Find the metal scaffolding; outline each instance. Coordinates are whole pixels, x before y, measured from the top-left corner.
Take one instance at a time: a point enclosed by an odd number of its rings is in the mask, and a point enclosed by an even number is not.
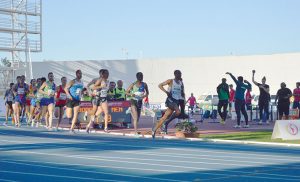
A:
[[[22,69],[27,78],[32,78],[31,52],[42,52],[42,0],[0,0],[0,51],[7,52],[11,53],[11,62],[12,60],[11,68],[6,69],[13,72],[12,77],[15,78],[14,70],[18,70]],[[0,72],[6,71],[5,68],[1,68]]]

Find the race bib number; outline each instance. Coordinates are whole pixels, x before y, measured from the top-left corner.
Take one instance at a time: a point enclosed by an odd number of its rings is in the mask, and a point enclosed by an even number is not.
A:
[[[81,88],[77,88],[76,91],[76,95],[81,95],[82,89]]]
[[[49,96],[53,96],[55,92],[53,91],[55,90],[48,90],[48,94]]]
[[[101,90],[100,93],[101,98],[102,97],[106,97],[107,95],[107,90]]]
[[[7,101],[11,102],[12,100],[13,102],[13,96],[8,96],[7,99]]]
[[[66,100],[67,98],[67,94],[63,93],[60,93],[59,101],[60,100]]]
[[[24,95],[25,93],[25,88],[18,88],[17,93],[19,95]]]

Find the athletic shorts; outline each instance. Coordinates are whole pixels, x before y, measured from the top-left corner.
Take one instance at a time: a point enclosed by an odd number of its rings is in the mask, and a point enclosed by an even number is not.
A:
[[[293,109],[300,108],[300,102],[298,101],[294,101],[293,104]]]
[[[131,99],[131,105],[134,105],[137,109],[138,113],[142,112],[141,111],[142,105],[143,104],[142,100],[137,100]]]
[[[36,99],[34,97],[32,100],[31,98],[30,104],[31,106],[36,107]]]
[[[167,107],[173,110],[176,110],[174,109],[179,108],[179,102],[181,101],[168,97],[166,100],[165,104],[166,106]]]
[[[31,105],[31,100],[30,99],[26,99],[26,105],[29,106]]]
[[[15,103],[19,103],[21,105],[25,105],[26,103],[26,99],[24,96],[22,99],[18,96],[16,96],[15,99]]]
[[[40,105],[43,106],[47,106],[51,104],[54,104],[55,102],[54,98],[53,97],[51,98],[42,98],[40,101]]]
[[[283,116],[281,115],[285,114],[287,117],[289,114],[289,109],[290,103],[279,103],[278,106],[277,105],[279,115]]]
[[[76,107],[80,105],[80,101],[76,100],[69,100],[68,98],[66,105],[66,107],[71,108],[72,108]]]
[[[11,109],[12,107],[13,102],[11,101],[6,101],[5,105],[8,105]]]
[[[66,104],[56,104],[55,107],[57,107],[62,108],[66,106]]]
[[[97,101],[96,97],[92,97],[92,98],[91,102],[93,106],[96,105],[97,105]]]
[[[99,106],[103,103],[106,102],[107,102],[107,97],[96,97],[94,103],[94,105]]]

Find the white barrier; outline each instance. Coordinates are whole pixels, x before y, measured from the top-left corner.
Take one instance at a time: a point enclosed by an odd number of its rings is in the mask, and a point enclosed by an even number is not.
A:
[[[277,120],[274,126],[272,135],[272,139],[280,138],[284,140],[300,140],[300,130],[299,132],[300,126],[300,120]]]

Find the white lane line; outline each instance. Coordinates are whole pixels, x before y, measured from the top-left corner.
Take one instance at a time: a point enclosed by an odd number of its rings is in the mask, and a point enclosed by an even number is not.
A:
[[[161,172],[174,173],[181,173],[186,171],[180,170],[170,170],[162,169],[158,169],[152,168],[154,169],[149,168],[147,169],[141,168],[125,167],[116,166],[112,166],[96,165],[99,167],[109,168],[124,169],[138,170],[143,171]],[[89,158],[78,157],[74,157],[69,155],[65,155],[53,154],[53,153],[51,154],[31,152],[19,151],[6,151],[4,152],[11,153],[13,152],[18,153],[32,154],[54,156],[70,158],[84,159],[88,159]],[[94,159],[90,159],[93,160],[94,162]]]
[[[208,158],[202,158],[204,159],[211,160],[220,161],[233,162],[244,163],[261,164],[265,165],[266,164],[270,165],[272,164],[276,164],[278,163],[274,163],[270,162],[270,163],[254,161],[250,160],[236,160],[239,159],[249,159],[249,157],[245,156],[237,156],[217,155],[215,156],[211,155],[199,154],[195,155],[191,154],[169,153],[165,152],[146,152],[126,151],[115,151],[113,152],[120,153],[125,153],[134,154],[145,155],[160,156],[164,156],[177,158],[196,159],[203,159],[201,158],[199,157],[210,157]],[[278,158],[272,157],[272,161],[281,161],[285,162],[290,158],[283,156],[275,156],[277,157],[281,157],[283,158]],[[40,146],[49,147],[61,146],[62,145],[50,144],[37,144],[37,146],[42,147]],[[6,150],[10,150],[21,149],[25,147],[11,147],[9,148],[5,148]],[[264,160],[267,158],[259,157],[255,157],[256,160]],[[295,162],[300,161],[298,157],[296,161],[293,157],[293,162]],[[111,146],[115,144],[104,144],[103,142],[103,145],[109,145]],[[232,158],[235,160],[231,160],[227,158]],[[75,147],[67,147],[70,148],[77,148]],[[13,142],[11,141],[5,141],[8,142]],[[94,144],[92,143],[86,143],[89,144]],[[120,146],[121,145],[114,145],[116,146]],[[4,141],[5,140],[0,140],[0,141]]]
[[[88,155],[90,159],[97,159],[101,158],[105,160],[106,159],[112,159],[125,160],[125,163],[127,159],[128,160],[135,161],[133,160],[142,161],[161,162],[174,163],[178,163],[182,164],[187,162],[187,160],[181,161],[183,160],[168,160],[156,159],[148,158],[150,159],[144,158],[134,158],[122,157],[118,157],[100,156],[94,156]],[[198,164],[217,165],[229,166],[238,167],[263,167],[266,165],[281,165],[277,163],[270,163],[258,162],[256,163],[263,164],[263,166],[249,165],[242,165],[230,163],[220,163],[206,162],[188,161],[189,164]],[[232,161],[224,160],[220,160],[216,159],[217,161],[234,162],[240,163],[242,161],[235,160],[237,161],[231,160]],[[287,167],[275,167],[269,166],[266,168],[281,169],[287,169]],[[296,168],[294,167],[299,167],[300,170],[300,165],[289,165],[289,169],[291,167]],[[78,157],[83,157],[88,156],[86,155],[73,155],[71,156]],[[209,160],[213,160],[215,159],[202,158],[198,158],[197,159]],[[253,163],[255,162],[247,161],[243,161],[242,162],[249,163]],[[167,157],[171,157],[173,156],[165,155],[163,156]],[[134,154],[132,151],[130,154]],[[157,156],[159,155],[155,155],[153,156]],[[178,157],[181,158],[183,157]]]
[[[256,164],[267,165],[278,165],[278,163],[268,163],[264,162],[246,161],[235,160],[221,159],[210,158],[190,157],[186,157],[166,154],[149,152],[148,153],[142,152],[137,152],[129,151],[131,152],[123,151],[117,151],[113,153],[122,153],[135,154],[138,156],[143,155],[154,156],[158,157],[159,156],[166,157],[183,159],[208,160],[219,161],[217,162],[207,162],[191,161],[188,163],[193,164],[201,164],[216,165],[220,165],[238,167],[257,167]],[[90,154],[82,155],[77,155],[75,154],[71,156],[78,157],[84,157],[88,156],[91,159],[101,159],[105,160],[109,159],[128,160],[135,161],[133,160],[142,161],[149,161],[153,162],[154,161],[156,162],[179,163],[181,164],[187,161],[177,160],[168,160],[156,159],[138,158],[118,157],[113,157],[107,156],[103,157],[103,155],[91,156]],[[283,169],[287,169],[284,167],[268,167],[270,168]],[[235,163],[245,163],[247,164],[242,165]],[[300,167],[300,166],[289,166],[292,167]],[[223,161],[224,163],[219,163]],[[231,162],[231,163],[225,163],[227,162]],[[254,165],[249,165],[249,164],[253,164]],[[232,163],[233,162],[236,162],[234,163],[236,164]]]
[[[249,174],[253,174],[250,172],[239,171],[227,170],[217,169],[217,170],[214,168],[202,168],[198,167],[182,166],[170,165],[164,164],[146,163],[137,162],[127,161],[112,160],[96,158],[84,157],[80,157],[72,155],[67,155],[51,153],[52,154],[38,152],[20,151],[9,151],[10,153],[13,152],[19,153],[32,154],[50,156],[55,156],[71,158],[83,159],[87,160],[100,161],[106,161],[119,163],[123,163],[128,164],[128,163],[135,164],[143,165],[164,167],[173,168],[185,169],[189,169],[197,171],[202,170],[211,171],[211,170],[216,171],[233,172],[238,173]],[[271,175],[276,176],[276,174],[273,174],[263,173],[261,174],[267,175]],[[214,173],[212,174],[217,175],[224,176],[224,174],[220,174]],[[298,179],[300,177],[298,176],[288,176],[290,177],[294,177]],[[129,169],[130,168],[124,167],[127,169]],[[165,171],[163,170],[157,170],[160,171]],[[111,167],[109,168],[114,168],[112,167]],[[141,169],[139,168],[138,168],[139,170]],[[283,169],[288,169],[286,168],[285,168]],[[201,172],[202,173],[205,171]]]
[[[185,146],[183,147],[194,146],[198,147],[205,146],[212,146],[213,143],[207,143],[202,142],[197,145],[198,144],[192,144],[188,142],[178,142],[170,141],[169,143],[165,142],[160,141],[154,144],[158,145],[165,144],[162,146],[166,147],[166,145],[173,146],[176,144],[176,146]],[[217,145],[213,146],[216,148],[220,148],[224,150],[224,147],[232,149],[245,149],[245,146],[238,147],[234,146],[235,147],[229,146],[224,146],[224,144],[222,144],[222,146]],[[124,138],[117,138],[115,137],[110,139],[114,140],[116,141],[110,141],[110,143],[111,143],[115,142],[120,143],[120,141],[127,142],[129,142],[128,139]],[[255,152],[261,152],[265,151],[272,152],[272,151],[274,148],[272,150],[268,149],[263,149],[259,147],[260,148],[256,151],[252,151]],[[290,152],[291,150],[287,148],[284,149],[280,148],[276,148],[276,151],[288,151]],[[257,155],[255,154],[247,154],[239,152],[235,152],[232,154],[250,155]],[[87,134],[85,135],[65,135],[68,136],[90,136]],[[101,138],[101,142],[102,142],[107,139],[107,136]],[[181,151],[184,149],[180,149],[178,148],[173,150],[177,150]],[[53,135],[59,134],[61,133],[50,133]],[[135,147],[144,147],[142,146],[132,146]],[[39,138],[47,138],[45,137],[36,137]],[[150,141],[148,140],[141,140],[144,141]],[[25,130],[28,131],[33,131],[31,130]],[[23,135],[17,135],[20,136],[25,136]],[[152,147],[155,148],[159,148],[157,147]],[[126,146],[128,145],[124,145],[122,146]],[[269,156],[271,155],[267,155],[265,156]],[[32,137],[34,137],[33,135]],[[59,140],[58,138],[57,140]],[[251,150],[250,152],[252,152]]]
[[[48,166],[37,164],[29,164],[33,162],[36,163],[42,163],[47,164],[62,165],[82,167],[95,167],[99,168],[99,166],[97,165],[92,165],[74,164],[75,163],[70,164],[66,163],[50,162],[32,161],[33,160],[28,161],[24,160],[0,160],[0,162],[7,163],[24,165],[31,166],[47,168],[55,169],[72,171],[89,173],[96,174],[101,174],[126,177],[136,178],[147,179],[164,181],[183,182],[182,180],[165,179],[163,178],[148,177],[132,175],[125,174],[104,172],[87,170],[77,169],[68,168],[60,167]],[[23,162],[28,162],[26,163]],[[15,162],[16,161],[18,162]]]
[[[300,158],[298,157],[287,156],[275,155],[255,154],[243,153],[239,153],[230,151],[226,151],[222,152],[223,151],[204,150],[200,149],[196,150],[192,149],[168,148],[163,148],[172,151],[184,151],[184,154],[172,153],[167,153],[165,154],[172,155],[191,156],[200,157],[198,156],[208,157],[212,155],[207,155],[199,154],[195,155],[191,154],[187,154],[187,152],[207,153],[212,154],[230,154],[241,155],[239,156],[231,156],[225,155],[227,156],[221,156],[222,158],[227,157],[225,158],[243,159],[247,159],[252,158],[248,156],[255,156],[255,159],[261,159],[272,158],[273,161],[282,161],[291,160],[296,161],[294,162],[300,161]],[[132,145],[122,144],[112,141],[108,143],[106,143],[102,141],[97,141],[98,144],[104,145],[122,147],[142,148],[148,147],[146,148],[151,149],[161,149],[161,147],[142,146]],[[213,156],[216,157],[220,157],[218,156]],[[8,141],[6,142],[10,142],[12,141]],[[62,145],[58,145],[56,146],[60,146]],[[55,144],[52,145],[55,146]],[[115,143],[117,144],[112,144]],[[42,146],[44,145],[39,145]]]
[[[254,174],[252,173],[248,172],[242,172],[246,174],[244,175],[235,175],[221,174],[217,174],[213,172],[199,172],[200,174],[204,174],[213,175],[224,176],[222,177],[212,178],[206,179],[204,180],[217,179],[223,179],[228,178],[246,176],[250,176]],[[48,164],[52,164],[59,165],[57,164],[71,166],[75,167],[74,166],[74,165],[80,167],[84,166],[85,167],[96,167],[98,168],[103,166],[93,165],[73,164],[66,163],[48,162],[35,161],[17,160],[13,160],[15,161],[28,162],[32,162]],[[300,177],[298,176],[285,175],[275,174],[261,173],[257,173],[255,174],[267,175],[283,177],[290,178],[294,178],[294,177],[298,179]],[[147,177],[137,177],[139,178],[154,179],[162,181],[181,181],[183,182],[183,180],[178,180],[166,179]],[[64,168],[56,167],[52,167],[40,165],[35,165],[30,164],[18,163],[18,164],[24,165],[37,166],[49,168],[62,169],[66,169]],[[106,174],[119,175],[119,174],[115,173],[111,174],[113,173],[95,172],[90,172],[93,173],[99,173]],[[275,178],[263,177],[263,178],[272,179],[283,179],[281,178]],[[123,176],[136,177],[131,175],[126,175],[120,174],[121,176]],[[76,170],[74,171],[87,172],[84,170]],[[10,163],[6,160],[1,160],[6,162]],[[17,163],[18,162],[11,162],[13,163]],[[70,170],[74,170],[69,168],[68,168]],[[257,178],[262,178],[258,176]],[[104,167],[108,167],[106,166],[104,166]],[[203,180],[202,178],[201,182]]]
[[[167,141],[170,143],[167,143],[163,140],[158,140],[160,144],[170,144],[182,145],[187,146],[187,145],[191,146],[195,146],[199,147],[199,145],[192,144],[192,142],[202,143],[201,144],[202,146],[207,145],[211,146],[211,145],[215,143],[216,142],[206,141],[194,141],[190,142],[188,141],[184,141],[176,142],[176,140],[171,140]],[[245,145],[240,147],[232,146],[226,146],[228,148],[234,149],[238,149],[247,147],[251,147],[249,146],[245,146]],[[289,150],[288,146],[287,146],[283,148],[281,147],[275,146],[278,147],[277,150],[277,151],[280,150],[280,151],[284,150],[285,151],[289,151]],[[56,132],[50,133],[54,135],[58,134],[62,134],[63,133],[67,135],[68,136],[77,136],[75,135],[68,135],[68,132],[64,131],[65,132],[54,133]],[[254,146],[258,147],[260,151],[270,151],[270,149],[266,149],[260,148],[263,146],[259,146],[255,145]],[[31,128],[17,128],[23,131],[33,131],[35,130],[31,130]],[[106,135],[100,135],[104,138],[102,139],[106,139],[111,136],[108,134],[104,134]],[[123,141],[127,139],[125,138],[118,138],[114,137],[115,140],[119,140]],[[82,134],[78,136],[88,136],[91,134],[87,134],[80,132]],[[222,148],[225,146],[220,146],[218,146]],[[221,145],[225,145],[224,143],[222,144],[221,142]],[[12,129],[15,129],[13,126]],[[40,130],[43,131],[47,131],[45,130]],[[94,136],[98,136],[96,135],[91,135]],[[130,139],[132,139],[131,137]],[[143,139],[142,137],[141,139]],[[145,139],[144,141],[146,141]],[[245,142],[247,142],[246,140]],[[82,135],[83,134],[85,135]]]
[[[20,141],[6,140],[0,139],[1,142],[13,143],[22,144],[32,144],[44,146],[54,145],[55,146],[59,146],[59,145],[52,142],[47,141],[43,141],[43,143],[37,142],[30,142],[26,141],[22,140],[24,141]],[[76,142],[72,143],[73,142],[69,143],[60,143],[63,144],[95,144],[95,143],[90,141],[88,142],[82,142],[78,143],[78,141],[75,143]],[[0,144],[0,149],[1,147],[2,146],[6,146],[2,144]]]
[[[205,155],[201,154],[195,155],[190,155],[174,153],[158,152],[160,151],[154,152],[147,152],[141,151],[143,152],[135,151],[112,151],[115,153],[120,153],[131,154],[151,156],[162,157],[178,158],[187,159],[193,159],[195,160],[200,159],[211,160],[220,161],[231,162],[246,163],[261,164],[265,165],[266,164],[279,164],[273,162],[274,161],[279,160],[277,161],[287,162],[287,160],[281,159],[273,159],[275,158],[270,159],[272,162],[266,163],[267,162],[253,161],[253,158],[252,158],[228,156],[224,155],[224,156],[219,155],[213,156],[215,155]],[[260,159],[264,160],[267,158],[254,158],[255,159]],[[294,162],[299,162],[299,160],[291,160]],[[238,159],[243,159],[245,158],[250,160],[240,160]],[[229,158],[233,158],[237,160],[235,160],[227,159]],[[284,156],[280,156],[278,157],[283,157],[284,159]],[[295,166],[299,166],[300,168],[300,164]]]
[[[58,175],[42,174],[39,172],[37,173],[23,172],[10,171],[4,170],[0,170],[0,173],[5,173],[20,174],[25,175],[42,176],[48,177],[61,178],[65,178],[72,179],[83,180],[100,181],[116,182],[120,182],[121,180],[112,180],[108,179],[94,178],[78,177],[70,176]],[[123,182],[127,182],[128,181],[121,181]]]
[[[19,182],[17,181],[9,180],[5,179],[0,179],[0,181],[7,182]]]

